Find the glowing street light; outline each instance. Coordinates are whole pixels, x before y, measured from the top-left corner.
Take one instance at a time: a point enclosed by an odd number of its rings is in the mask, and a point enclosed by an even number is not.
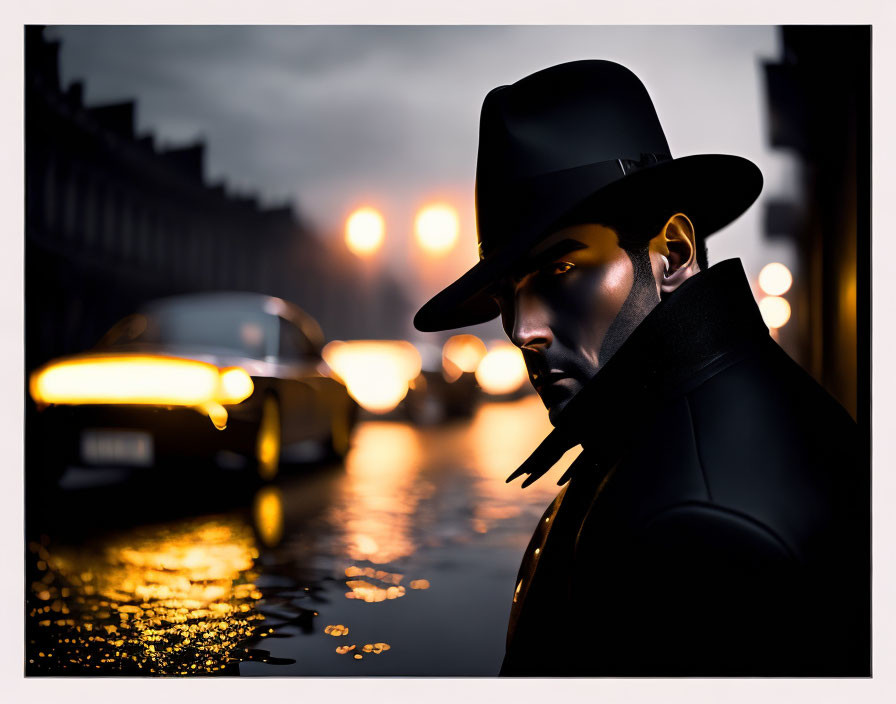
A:
[[[445,204],[435,204],[422,209],[418,214],[415,221],[415,232],[417,240],[423,250],[432,255],[439,256],[446,254],[453,248],[458,238],[459,226],[458,216],[454,208]]]
[[[766,325],[771,329],[777,329],[783,327],[789,320],[791,313],[791,308],[787,300],[778,296],[765,296],[759,303],[760,312]]]
[[[353,212],[347,220],[345,238],[347,246],[355,254],[362,257],[370,256],[380,249],[384,240],[385,224],[383,217],[377,210],[369,207],[364,207]]]
[[[759,285],[762,291],[769,296],[781,296],[789,290],[793,281],[792,275],[788,268],[783,264],[775,262],[768,264],[762,268],[758,277]]]

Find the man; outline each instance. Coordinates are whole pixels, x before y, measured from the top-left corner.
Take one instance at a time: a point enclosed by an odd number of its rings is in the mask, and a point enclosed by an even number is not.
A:
[[[482,322],[500,315],[507,335],[523,352],[533,385],[547,407],[555,429],[509,480],[525,474],[524,487],[541,477],[566,450],[581,443],[583,451],[558,483],[565,485],[540,521],[523,559],[514,592],[502,675],[868,675],[869,671],[869,501],[867,468],[858,466],[856,426],[847,413],[771,340],[738,259],[708,267],[704,239],[746,211],[761,191],[761,173],[749,160],[727,155],[697,155],[673,159],[647,91],[633,73],[609,61],[578,61],[546,69],[489,93],[482,108],[476,190],[480,263],[422,307],[414,321],[419,330],[433,331]]]

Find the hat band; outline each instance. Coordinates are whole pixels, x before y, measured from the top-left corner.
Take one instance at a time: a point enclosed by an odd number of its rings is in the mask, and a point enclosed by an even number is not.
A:
[[[506,207],[495,209],[504,214],[513,212],[523,215],[519,209],[510,207],[510,203],[529,202],[537,202],[544,188],[566,190],[562,183],[585,167],[590,173],[589,193],[580,196],[585,197],[620,179],[637,171],[673,159],[668,153],[641,153],[639,160],[620,158],[543,174],[516,182],[504,191],[502,200],[506,200]],[[479,238],[478,247],[480,261],[490,256],[507,242],[504,238],[494,238],[490,244]],[[491,227],[479,227],[480,238],[483,229],[491,230]],[[526,214],[522,220],[529,220],[532,214]],[[577,203],[569,203],[570,208]],[[551,221],[557,221],[555,216]]]
[[[617,159],[619,163],[624,175],[626,175],[655,164],[671,160],[671,155],[666,153],[651,153],[642,153],[639,160],[623,159]]]

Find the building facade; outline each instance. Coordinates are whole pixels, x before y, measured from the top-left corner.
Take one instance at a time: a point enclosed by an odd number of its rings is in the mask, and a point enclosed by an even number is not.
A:
[[[224,184],[207,184],[203,173],[205,146],[202,142],[175,148],[159,148],[153,136],[136,134],[136,102],[129,101],[97,106],[85,106],[81,82],[62,89],[59,68],[59,43],[47,40],[41,27],[26,27],[25,135],[26,217],[25,270],[26,367],[30,369],[51,358],[91,347],[114,322],[148,300],[166,295],[213,290],[254,290],[292,300],[318,319],[328,338],[402,336],[411,310],[399,285],[389,279],[370,281],[359,275],[355,262],[317,237],[289,205],[263,208],[254,197],[230,192]]]

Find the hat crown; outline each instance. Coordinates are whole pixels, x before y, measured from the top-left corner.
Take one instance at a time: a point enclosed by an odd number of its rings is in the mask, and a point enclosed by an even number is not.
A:
[[[551,67],[532,74],[511,85],[494,89],[486,96],[481,113],[477,181],[485,182],[516,181],[570,168],[616,159],[638,160],[643,153],[669,154],[669,148],[652,102],[646,89],[634,73],[619,64],[602,60],[582,60]]]

